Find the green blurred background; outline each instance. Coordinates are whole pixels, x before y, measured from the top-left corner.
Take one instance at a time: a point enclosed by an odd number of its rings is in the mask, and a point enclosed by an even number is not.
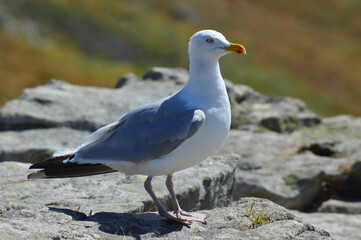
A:
[[[156,0],[0,0],[0,105],[9,100],[17,97],[23,88],[36,86],[54,78],[82,85],[113,87],[120,76],[132,72],[141,76],[144,71],[154,66],[188,68],[187,44],[190,36],[195,32],[202,29],[214,29],[223,33],[229,41],[243,44],[247,50],[247,56],[232,55],[221,59],[222,76],[237,83],[246,84],[267,95],[291,96],[304,100],[311,109],[324,116],[343,114],[361,115],[361,0],[280,1],[258,0],[188,0],[180,1]]]

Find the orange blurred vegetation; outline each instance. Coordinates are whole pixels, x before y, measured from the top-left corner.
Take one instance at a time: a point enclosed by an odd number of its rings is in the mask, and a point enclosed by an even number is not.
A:
[[[348,114],[361,115],[361,48],[359,43],[361,35],[361,2],[354,0],[286,1],[272,1],[268,0],[250,1],[223,0],[197,1],[192,0],[178,1],[154,0],[150,1],[112,0],[93,1],[87,0],[46,0],[30,0],[25,1],[15,0],[0,3],[0,15],[9,16],[8,23],[16,23],[13,29],[9,28],[6,21],[0,21],[0,103],[16,97],[23,88],[36,86],[54,78],[82,85],[113,87],[120,76],[133,71],[138,75],[153,66],[176,67],[188,67],[187,48],[188,39],[195,31],[208,28],[220,31],[231,41],[240,43],[246,46],[247,56],[228,56],[221,60],[223,76],[237,83],[246,84],[265,94],[297,97],[305,101],[310,108],[322,115]],[[21,29],[34,24],[38,36],[34,39]]]

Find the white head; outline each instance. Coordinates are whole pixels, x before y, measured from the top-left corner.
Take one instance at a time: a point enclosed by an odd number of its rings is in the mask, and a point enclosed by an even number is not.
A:
[[[190,39],[189,46],[189,50],[188,50],[190,58],[197,58],[212,59],[217,60],[224,55],[230,52],[234,52],[240,54],[246,54],[246,50],[243,46],[239,44],[229,43],[224,36],[220,33],[216,31],[212,30],[203,30],[194,34]]]

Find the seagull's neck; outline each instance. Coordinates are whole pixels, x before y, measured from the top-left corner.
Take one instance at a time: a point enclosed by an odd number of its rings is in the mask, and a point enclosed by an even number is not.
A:
[[[190,69],[189,67],[190,74],[189,79],[184,89],[186,91],[191,94],[197,95],[201,95],[205,94],[210,95],[218,95],[226,92],[225,86],[220,70],[219,66],[218,59],[204,59],[190,58]]]

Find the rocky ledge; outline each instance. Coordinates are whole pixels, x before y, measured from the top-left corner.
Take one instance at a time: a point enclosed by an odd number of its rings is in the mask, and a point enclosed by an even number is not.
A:
[[[0,239],[25,239],[24,235],[37,239],[115,239],[119,234],[126,238],[151,238],[180,239],[185,238],[224,239],[259,239],[330,239],[328,233],[315,226],[301,221],[299,216],[311,223],[315,223],[339,239],[354,239],[361,234],[356,222],[361,212],[361,119],[350,116],[338,116],[330,118],[322,118],[308,109],[302,101],[286,97],[267,97],[246,86],[226,82],[232,108],[232,127],[230,135],[216,157],[209,158],[199,166],[175,174],[175,185],[180,203],[187,210],[201,210],[209,216],[207,225],[195,224],[188,228],[169,223],[155,214],[146,212],[156,210],[142,187],[144,176],[125,176],[119,173],[84,178],[29,181],[25,179],[30,164],[50,156],[53,151],[67,147],[76,147],[86,135],[97,128],[114,120],[127,111],[143,103],[176,92],[185,82],[189,74],[183,69],[152,68],[141,79],[130,73],[119,79],[115,89],[76,86],[62,81],[52,80],[46,85],[24,90],[18,99],[8,102],[0,111],[0,230]],[[159,177],[154,180],[154,189],[166,206],[170,208],[170,200],[166,192],[163,178]],[[295,210],[314,213],[289,212],[278,205]],[[275,202],[253,198],[248,196],[269,199]]]
[[[331,239],[328,233],[320,228],[304,222],[294,214],[282,207],[268,200],[253,198],[244,198],[237,202],[231,203],[229,197],[233,186],[235,166],[239,160],[239,156],[233,155],[222,157],[215,157],[207,159],[199,166],[182,171],[175,175],[176,192],[181,205],[186,209],[212,209],[201,211],[208,216],[206,225],[195,223],[188,227],[169,222],[153,212],[148,212],[155,210],[149,196],[142,187],[144,179],[140,176],[126,176],[120,173],[72,179],[67,179],[28,181],[23,178],[28,172],[29,163],[5,162],[0,165],[1,169],[2,202],[0,202],[0,235],[2,239],[117,239],[117,235],[123,235],[125,239],[145,239],[149,238],[174,239],[187,239],[191,238],[208,239],[271,239],[285,239],[289,238],[300,239]],[[160,177],[154,180],[154,188],[161,200],[170,208],[171,202],[164,185],[164,178]]]
[[[36,206],[24,207],[8,206],[0,219],[1,228],[0,232],[2,239],[12,240],[33,239],[152,239],[248,239],[315,239],[320,240],[332,239],[326,231],[304,222],[288,210],[265,199],[245,198],[227,207],[201,211],[208,216],[208,223],[204,225],[200,223],[194,223],[189,227],[185,227],[179,224],[168,222],[155,213],[133,213],[99,212],[87,214],[80,211],[57,207]]]

